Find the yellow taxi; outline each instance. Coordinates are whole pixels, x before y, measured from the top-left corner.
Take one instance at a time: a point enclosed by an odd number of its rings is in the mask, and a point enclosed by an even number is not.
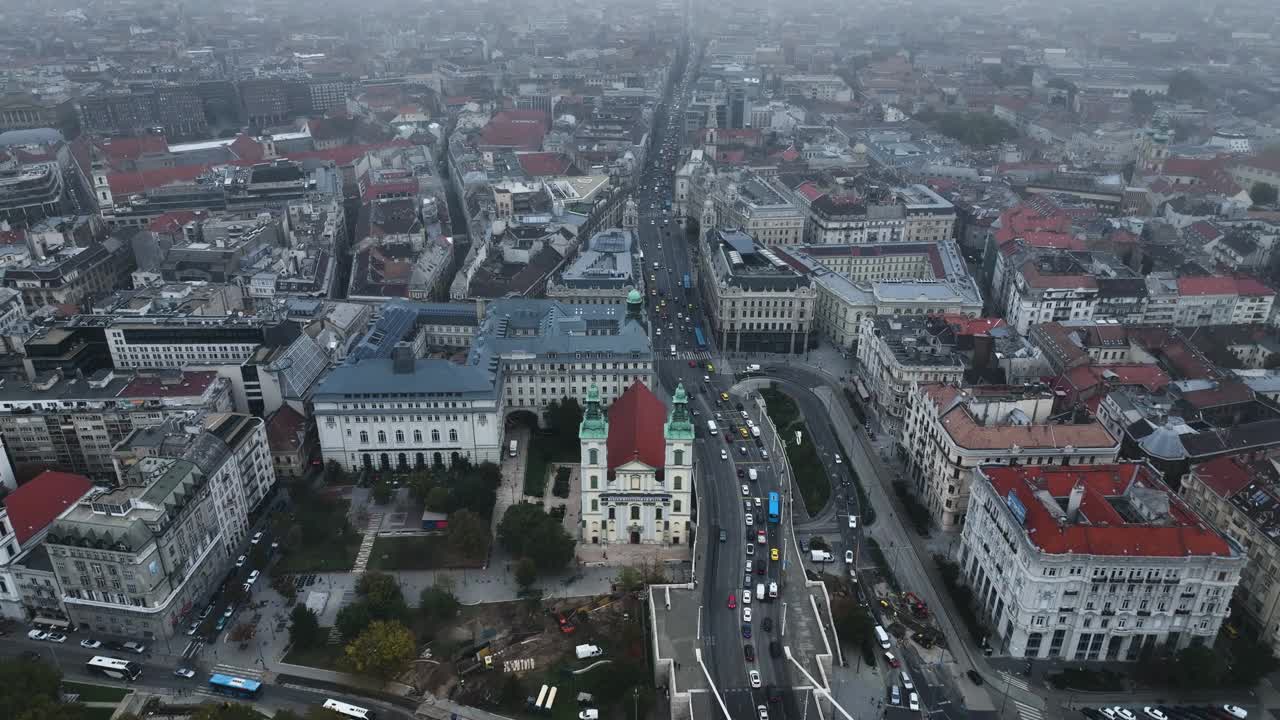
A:
[[[749,430],[745,427],[739,427],[739,431],[741,435],[744,439],[749,438]]]
[[[771,548],[770,557],[772,561],[778,561],[780,554],[778,548]]]
[[[713,364],[711,363],[707,363],[706,368],[707,372],[714,372],[715,369]]]
[[[729,400],[729,396],[727,392],[723,392],[719,395],[722,401],[727,401]]]

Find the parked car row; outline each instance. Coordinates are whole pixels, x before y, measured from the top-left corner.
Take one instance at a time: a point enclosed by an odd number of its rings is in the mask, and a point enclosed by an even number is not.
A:
[[[1080,713],[1091,720],[1246,720],[1248,713],[1244,708],[1230,704],[1215,706],[1148,706],[1129,708],[1120,705],[1097,708],[1083,708]]]

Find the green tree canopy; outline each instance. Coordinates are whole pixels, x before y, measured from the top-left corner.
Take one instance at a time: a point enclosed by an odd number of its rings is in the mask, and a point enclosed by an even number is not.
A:
[[[361,599],[340,608],[336,618],[335,625],[344,641],[350,641],[357,637],[364,628],[369,625],[372,619],[367,603]]]
[[[294,605],[290,615],[289,633],[290,641],[294,646],[304,649],[318,646],[324,639],[316,614],[304,605]]]
[[[401,623],[392,621],[374,621],[344,649],[344,664],[355,672],[385,679],[389,679],[402,671],[416,655],[416,642],[411,631]]]
[[[1169,98],[1177,100],[1190,100],[1199,98],[1206,93],[1208,89],[1204,82],[1193,72],[1189,70],[1181,70],[1173,74],[1169,81]]]
[[[523,589],[529,589],[535,583],[537,576],[537,566],[533,559],[529,557],[522,557],[517,562],[515,568],[515,578],[519,586]]]
[[[366,602],[371,619],[378,620],[404,619],[407,615],[407,606],[397,579],[389,574],[370,570],[361,576],[356,586],[357,594]]]
[[[465,509],[460,509],[450,515],[448,521],[447,542],[450,552],[456,556],[465,557],[473,557],[487,548],[489,533],[488,523],[475,513]]]
[[[1268,205],[1276,203],[1277,199],[1277,188],[1273,185],[1262,182],[1258,182],[1253,185],[1250,191],[1250,198],[1254,205]]]
[[[533,560],[540,570],[552,571],[561,569],[573,559],[575,542],[565,530],[561,521],[549,515],[541,505],[519,503],[509,507],[498,525],[498,541],[516,557],[527,557]]]

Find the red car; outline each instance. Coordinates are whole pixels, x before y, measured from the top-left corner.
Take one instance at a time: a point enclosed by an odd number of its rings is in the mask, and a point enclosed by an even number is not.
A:
[[[690,368],[694,368],[697,366],[696,361],[692,360],[690,360],[689,362],[688,360],[688,365]]]
[[[732,433],[725,433],[724,437],[726,442],[732,444],[733,440],[734,441]]]
[[[736,598],[735,594],[731,593],[728,597],[728,601],[727,606],[731,610],[736,608],[737,604]]]

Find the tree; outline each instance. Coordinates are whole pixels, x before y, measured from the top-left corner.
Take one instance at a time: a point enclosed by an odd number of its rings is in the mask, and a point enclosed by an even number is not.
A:
[[[552,401],[545,410],[543,417],[547,432],[561,451],[574,450],[578,448],[579,440],[578,432],[583,416],[583,411],[577,400],[571,397],[567,397],[557,401]]]
[[[373,620],[401,620],[407,616],[407,606],[398,582],[394,576],[383,572],[371,571],[361,576],[356,586],[357,594],[362,597]]]
[[[428,620],[433,621],[446,620],[455,617],[460,606],[459,601],[448,584],[437,581],[434,586],[422,590],[419,598],[420,602],[419,609],[421,614]]]
[[[522,589],[527,590],[533,586],[537,576],[537,564],[529,557],[523,557],[516,562],[515,573],[515,577],[517,582]]]
[[[345,472],[339,463],[334,460],[330,460],[326,462],[324,469],[323,477],[325,484],[345,484],[347,480]]]
[[[489,529],[487,524],[474,512],[462,508],[452,513],[448,519],[447,542],[450,553],[459,557],[474,557],[486,550],[488,546],[489,536]]]
[[[371,623],[372,619],[367,603],[361,600],[348,604],[340,609],[335,620],[335,625],[344,641],[350,641],[358,636],[363,629]]]
[[[261,720],[261,716],[251,705],[238,703],[223,702],[221,703],[200,705],[196,711],[191,715],[192,720]]]
[[[323,635],[316,614],[304,605],[294,605],[290,615],[289,633],[290,641],[296,648],[303,649],[315,647],[323,641]]]
[[[61,673],[41,659],[32,661],[8,659],[0,663],[0,717],[9,718],[23,718],[25,713],[42,704],[56,705],[60,697],[59,688],[62,678]]]
[[[531,558],[541,570],[557,570],[563,568],[573,557],[575,542],[564,529],[560,521],[552,517],[539,505],[520,503],[508,508],[498,526],[498,541],[515,556]]]
[[[344,649],[345,664],[355,672],[373,676],[384,679],[389,679],[401,671],[416,655],[416,644],[412,632],[401,623],[392,621],[374,621]]]
[[[1252,187],[1250,191],[1250,198],[1254,205],[1270,205],[1276,203],[1278,191],[1276,187],[1270,184],[1262,182],[1257,182]]]
[[[391,501],[393,494],[393,489],[391,483],[385,479],[374,484],[372,491],[372,497],[375,503],[379,505],[385,505]]]
[[[429,489],[426,495],[425,505],[427,509],[433,512],[447,512],[451,509],[450,494],[448,488],[441,486],[436,486]]]
[[[1148,94],[1145,91],[1139,90],[1132,93],[1129,98],[1133,115],[1140,117],[1146,117],[1151,115],[1155,110],[1155,100]]]
[[[1171,99],[1180,100],[1190,100],[1199,98],[1206,93],[1207,87],[1197,75],[1189,70],[1180,70],[1170,77],[1168,94]]]
[[[615,578],[615,582],[618,587],[625,591],[631,592],[639,590],[643,588],[644,578],[642,572],[637,568],[633,566],[623,566],[619,570]]]

